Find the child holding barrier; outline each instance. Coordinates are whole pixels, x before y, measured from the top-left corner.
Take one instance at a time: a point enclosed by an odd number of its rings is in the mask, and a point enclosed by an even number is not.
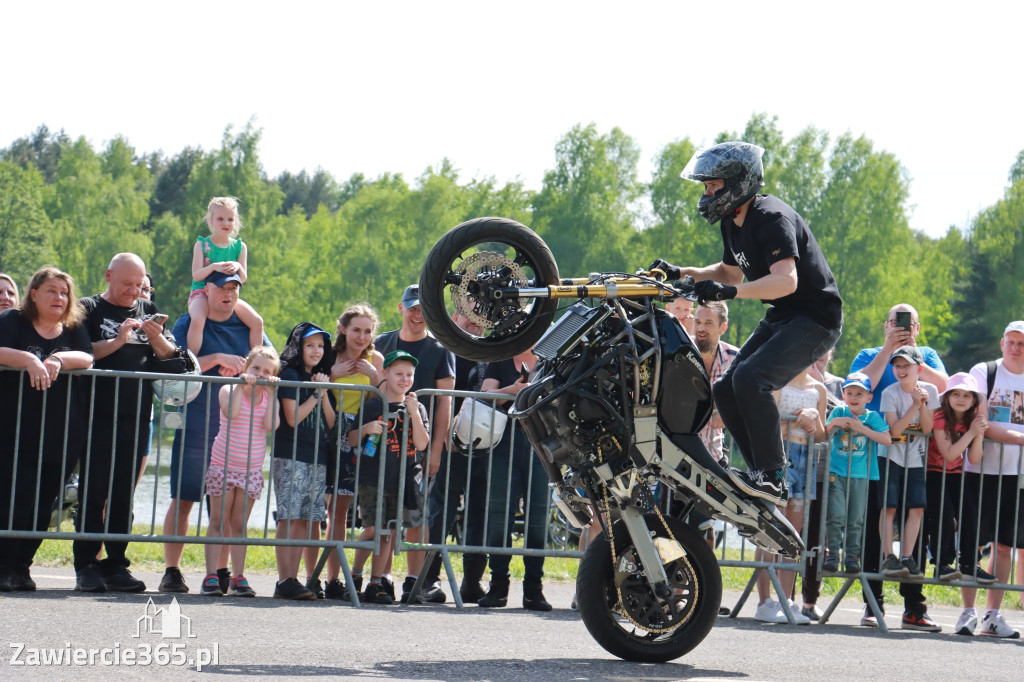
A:
[[[928,501],[927,522],[932,555],[936,563],[937,576],[942,580],[957,580],[968,574],[967,578],[983,584],[993,583],[996,578],[976,565],[976,546],[973,550],[968,545],[977,545],[975,529],[977,522],[975,513],[978,503],[975,489],[962,485],[964,459],[976,464],[981,461],[984,449],[984,437],[988,424],[984,414],[980,413],[983,395],[973,375],[961,372],[949,377],[946,389],[940,396],[941,404],[934,416],[934,435],[929,445],[928,460]],[[978,623],[976,607],[977,588],[961,587],[961,594],[964,606],[954,631],[961,635],[973,635]],[[961,528],[960,569],[955,562],[957,555],[955,526]]]
[[[199,236],[193,249],[192,270],[193,281],[188,301],[188,310],[191,320],[187,336],[187,348],[198,355],[202,345],[204,328],[209,311],[205,287],[207,278],[214,272],[238,275],[242,284],[247,280],[247,246],[237,237],[242,226],[238,211],[238,200],[233,197],[215,197],[210,200],[204,220],[210,230],[210,236]],[[239,299],[233,311],[250,330],[250,347],[254,348],[263,344],[263,319],[248,303]]]
[[[358,503],[361,516],[366,527],[360,540],[372,539],[378,528],[385,528],[391,520],[396,520],[399,527],[398,506],[400,467],[406,466],[406,477],[415,475],[408,463],[418,461],[430,444],[429,417],[425,408],[411,391],[418,362],[414,356],[398,349],[384,357],[381,388],[388,400],[387,412],[399,415],[391,425],[384,419],[385,407],[378,397],[367,401],[363,409],[362,424],[348,433],[349,445],[362,448],[359,470]],[[380,551],[371,557],[371,579],[363,594],[365,602],[377,604],[391,604],[395,601],[383,584],[384,568],[394,550],[396,533],[401,533],[401,528],[397,527],[380,540]],[[408,427],[408,440],[405,452],[401,450],[402,431]],[[377,517],[377,496],[383,496],[382,517]],[[383,486],[379,487],[381,465],[384,470]],[[354,569],[361,569],[360,556],[356,557]]]
[[[889,577],[907,577],[913,580],[923,580],[924,574],[914,556],[914,549],[920,530],[926,504],[925,459],[928,437],[933,429],[933,410],[939,406],[937,387],[930,383],[919,381],[920,369],[924,362],[923,354],[916,346],[906,345],[897,349],[889,360],[897,382],[883,390],[880,407],[890,428],[892,444],[887,451],[879,503],[882,507],[880,515],[880,531],[885,559],[881,568],[882,574]],[[900,558],[894,554],[894,524],[898,511],[900,520],[905,520],[900,535]],[[923,435],[906,435],[907,430],[920,431]]]
[[[244,372],[238,376],[246,382],[243,386],[228,384],[222,386],[218,394],[221,413],[219,430],[212,447],[210,464],[205,478],[210,517],[206,537],[246,537],[248,520],[254,501],[259,499],[264,484],[263,465],[266,453],[266,434],[277,428],[277,403],[273,387],[257,386],[255,382],[262,379],[272,383],[278,381],[279,357],[272,347],[258,345],[247,355]],[[231,596],[256,597],[243,574],[247,545],[230,545],[232,572],[227,594]],[[202,583],[201,594],[205,596],[220,596],[224,594],[216,571],[222,548],[220,544],[206,544],[205,551],[207,574]]]
[[[867,513],[868,488],[869,480],[878,480],[877,445],[889,446],[891,442],[888,424],[880,414],[866,407],[873,397],[870,378],[865,373],[855,372],[848,375],[843,385],[844,404],[836,407],[828,419],[828,429],[832,437],[832,451],[828,480],[827,553],[822,569],[827,572],[839,571],[841,549],[845,543],[844,568],[846,573],[856,574],[861,572],[863,528]]]

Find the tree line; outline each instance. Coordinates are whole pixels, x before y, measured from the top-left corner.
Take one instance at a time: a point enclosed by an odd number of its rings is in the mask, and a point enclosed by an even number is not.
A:
[[[186,148],[174,155],[140,152],[121,136],[96,149],[84,136],[74,139],[43,126],[0,151],[0,271],[12,274],[22,286],[41,264],[53,263],[73,274],[83,296],[104,290],[104,270],[112,254],[129,250],[143,257],[152,273],[159,306],[174,318],[186,311],[193,242],[208,231],[201,219],[211,196],[228,195],[239,197],[251,278],[241,294],[263,314],[270,338],[280,346],[295,323],[308,319],[333,330],[334,320],[349,303],[366,300],[379,310],[385,330],[400,325],[397,303],[405,286],[418,280],[420,267],[433,244],[446,230],[470,218],[493,214],[515,219],[537,230],[553,250],[562,276],[583,276],[592,271],[634,271],[658,256],[682,265],[706,265],[722,258],[718,226],[709,226],[695,210],[702,187],[678,177],[696,147],[688,137],[672,141],[657,152],[650,180],[638,177],[640,148],[618,127],[603,133],[593,124],[573,126],[556,144],[553,165],[536,191],[517,180],[500,183],[493,177],[463,179],[448,158],[411,181],[393,172],[372,179],[358,173],[341,182],[322,169],[268,177],[258,157],[262,131],[249,124],[241,129],[226,128],[219,149]],[[870,139],[845,134],[834,139],[812,125],[786,140],[773,116],[753,115],[743,131],[722,131],[714,141],[741,139],[765,146],[766,192],[781,196],[805,217],[835,273],[844,302],[845,327],[836,352],[835,373],[843,374],[859,348],[880,344],[886,312],[897,301],[916,305],[924,328],[919,342],[936,348],[952,372],[997,355],[996,343],[1007,320],[1023,317],[1018,306],[1024,284],[1016,274],[1024,270],[1024,151],[1011,169],[1003,198],[978,214],[964,231],[952,226],[936,239],[908,228],[909,175],[893,154],[875,149]],[[764,313],[757,301],[732,301],[728,341],[740,345]]]

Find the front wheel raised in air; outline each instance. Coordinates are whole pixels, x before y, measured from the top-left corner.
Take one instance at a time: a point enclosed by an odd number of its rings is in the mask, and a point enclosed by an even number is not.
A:
[[[646,579],[624,524],[619,522],[613,526],[616,562],[614,566],[609,538],[603,532],[589,547],[580,564],[577,581],[578,605],[580,614],[589,632],[605,650],[625,660],[644,662],[664,662],[683,656],[703,641],[717,618],[722,588],[720,571],[712,551],[698,533],[676,519],[666,518],[668,526],[683,550],[681,556],[670,556],[665,568],[672,593],[666,600],[654,594]],[[670,538],[662,522],[656,515],[646,515],[647,526],[656,538]]]
[[[457,226],[444,235],[433,248],[425,261],[420,278],[420,297],[422,314],[432,333],[452,352],[468,360],[493,361],[509,358],[530,348],[550,325],[558,301],[548,298],[520,298],[505,294],[510,289],[547,286],[558,283],[558,269],[551,251],[539,236],[521,223],[506,218],[486,217],[468,221]],[[459,313],[468,319],[477,331],[471,334],[457,326],[452,318],[453,311]]]

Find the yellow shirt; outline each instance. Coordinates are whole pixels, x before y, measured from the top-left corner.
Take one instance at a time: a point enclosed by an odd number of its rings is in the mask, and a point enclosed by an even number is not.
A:
[[[368,398],[367,392],[355,390],[340,390],[335,393],[342,393],[341,399],[342,413],[350,415],[358,415],[362,401]],[[334,379],[334,383],[369,386],[370,384],[370,379],[367,375],[360,373],[356,373]]]

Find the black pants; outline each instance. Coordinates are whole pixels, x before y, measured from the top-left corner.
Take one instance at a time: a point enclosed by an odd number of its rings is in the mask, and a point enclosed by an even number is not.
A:
[[[773,471],[784,467],[787,462],[781,439],[780,414],[771,393],[780,389],[826,353],[839,339],[842,329],[827,329],[810,318],[799,316],[780,322],[771,322],[764,318],[742,347],[730,367],[713,388],[714,401],[720,415],[751,471]]]
[[[429,496],[428,517],[429,539],[432,544],[443,544],[457,522],[456,517],[460,496],[464,498],[464,531],[462,545],[482,545],[488,473],[488,457],[486,451],[472,458],[460,453],[451,453],[446,449],[442,451],[440,469],[433,479]],[[486,554],[464,553],[463,558],[463,571],[467,578],[479,580],[485,572],[487,559]],[[442,560],[438,553],[427,570],[425,579],[429,585],[439,580]]]
[[[809,513],[808,534],[805,539],[808,547],[817,547],[819,556],[824,550],[825,544],[822,540],[820,520],[822,504],[827,504],[827,487],[822,481],[815,481],[815,499],[809,501]],[[820,595],[821,577],[817,573],[818,555],[808,558],[805,562],[805,573],[802,580],[801,587],[803,602],[810,604],[816,604]],[[818,465],[820,475],[823,462],[819,460]]]
[[[83,501],[78,516],[77,530],[81,532],[129,534],[132,527],[134,489],[141,463],[135,432],[127,433],[112,441],[109,436],[94,429],[90,451],[83,459],[80,469],[80,497]],[[111,572],[131,564],[125,555],[128,543],[116,541],[76,540],[73,544],[74,564],[76,571],[95,561],[102,544],[108,557],[102,562],[105,570]],[[125,430],[134,431],[134,425],[130,422]],[[145,437],[147,432],[143,429],[139,437]]]
[[[878,572],[882,561],[881,552],[881,542],[878,519],[880,513],[879,504],[880,490],[885,481],[870,481],[869,488],[867,510],[868,517],[865,523],[865,537],[863,551],[863,572]],[[904,601],[904,611],[920,615],[926,611],[925,600],[921,583],[909,582],[899,582],[899,592]],[[884,603],[882,588],[883,582],[878,580],[868,581],[871,590],[880,606]],[[898,516],[895,521],[902,524],[902,520]]]
[[[44,461],[40,472],[37,455],[23,452],[15,476],[11,459],[5,457],[0,464],[0,530],[30,530],[47,531],[52,513],[53,503],[61,494],[65,477],[74,466],[73,462],[63,468],[60,461]],[[0,540],[0,564],[13,567],[21,565],[30,566],[41,543],[42,539],[26,539],[4,538]]]
[[[925,529],[927,536],[927,547],[935,565],[955,565],[958,559],[956,543],[957,522],[960,517],[960,509],[962,474],[951,474],[938,471],[928,471],[926,477],[927,505],[924,516]]]

